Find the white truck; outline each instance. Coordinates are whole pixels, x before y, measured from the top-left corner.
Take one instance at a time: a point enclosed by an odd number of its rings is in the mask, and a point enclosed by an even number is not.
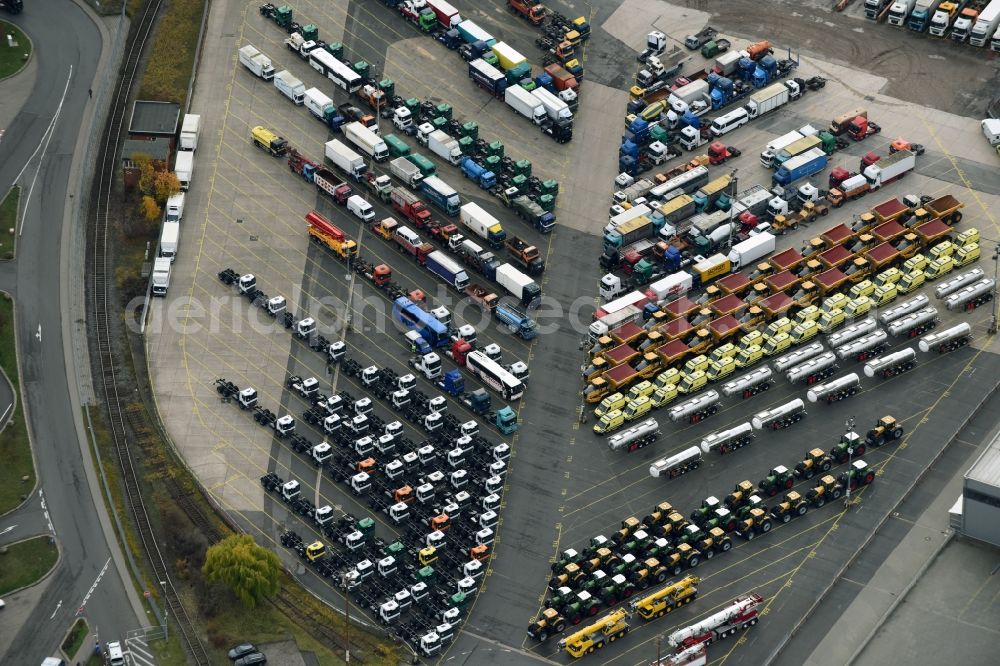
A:
[[[179,182],[182,191],[188,191],[189,189],[193,174],[193,167],[194,151],[179,151],[176,155],[174,170]]]
[[[342,129],[344,136],[353,144],[363,152],[378,162],[382,162],[388,159],[389,153],[386,143],[381,137],[371,130],[360,123],[355,121],[344,125]]]
[[[988,6],[979,14],[973,26],[969,35],[969,43],[974,46],[979,47],[989,46],[991,41],[1000,24],[1000,0],[992,0]]]
[[[179,246],[180,224],[178,221],[164,221],[161,232],[159,248],[159,256],[166,258],[173,262],[177,255]]]
[[[696,115],[701,115],[711,109],[710,86],[705,80],[696,80],[680,88],[669,95],[668,102],[671,108],[679,117],[689,110]]]
[[[366,170],[366,166],[363,158],[337,139],[333,139],[325,144],[325,156],[337,167],[357,180],[361,179]]]
[[[788,133],[777,138],[768,143],[760,155],[760,161],[762,165],[768,168],[775,166],[774,159],[776,154],[796,141],[803,138],[820,133],[818,129],[811,125],[806,125],[799,129]]]
[[[901,150],[891,154],[866,168],[863,173],[873,191],[903,176],[915,167],[915,155],[911,151]]]
[[[170,285],[171,259],[161,257],[155,259],[152,274],[152,294],[155,296],[165,296]]]
[[[243,65],[252,73],[256,76],[266,81],[273,80],[275,73],[273,66],[269,57],[262,53],[255,47],[248,44],[239,49],[239,61]]]
[[[305,91],[304,84],[287,70],[283,70],[275,75],[273,81],[275,88],[298,106],[303,104]]]
[[[304,94],[304,103],[307,109],[317,118],[325,122],[327,117],[335,114],[335,108],[332,99],[317,88],[313,87],[306,90]]]
[[[433,153],[452,164],[457,165],[462,158],[461,150],[457,141],[442,130],[435,130],[427,136],[427,146]]]
[[[573,119],[573,114],[566,103],[548,90],[540,87],[530,92],[542,105],[546,113],[551,120],[558,122],[563,121],[567,121],[571,122]]]
[[[516,112],[527,118],[537,125],[541,123],[546,117],[546,113],[544,108],[536,97],[519,85],[507,86],[504,95],[504,102]]]
[[[506,234],[498,220],[474,202],[461,205],[460,210],[460,220],[462,224],[478,236],[484,239],[495,249],[501,247],[506,238]]]
[[[895,0],[890,7],[887,20],[890,25],[903,26],[906,24],[906,20],[914,7],[916,0]]]
[[[732,270],[737,270],[743,267],[752,265],[756,261],[772,253],[775,248],[775,236],[768,232],[763,232],[734,245],[730,251],[728,257]]]
[[[418,167],[404,157],[400,157],[390,161],[390,170],[391,174],[410,187],[417,187],[422,179],[423,175]]]
[[[529,307],[536,305],[540,301],[541,291],[537,284],[529,277],[519,271],[512,265],[505,263],[496,268],[495,278],[498,284],[514,296],[519,299],[522,305]]]
[[[184,151],[192,151],[196,150],[200,128],[200,115],[196,114],[185,114],[182,124],[178,149]]]
[[[178,222],[182,219],[185,197],[184,193],[181,192],[171,196],[167,199],[166,206],[166,213],[165,220],[169,222],[174,221]]]
[[[750,119],[755,119],[787,103],[790,98],[790,93],[788,87],[782,82],[778,82],[767,87],[762,90],[751,95],[748,101],[744,106]]]

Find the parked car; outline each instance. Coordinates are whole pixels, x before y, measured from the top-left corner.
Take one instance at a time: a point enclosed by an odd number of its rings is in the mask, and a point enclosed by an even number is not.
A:
[[[265,655],[259,652],[253,652],[238,659],[234,662],[234,666],[262,666],[268,662]]]
[[[233,661],[252,653],[257,652],[256,647],[252,644],[246,643],[235,646],[235,647],[228,651],[228,658]]]

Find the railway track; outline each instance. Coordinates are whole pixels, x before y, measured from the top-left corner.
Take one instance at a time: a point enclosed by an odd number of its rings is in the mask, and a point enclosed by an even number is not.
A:
[[[109,424],[124,487],[124,500],[132,514],[137,532],[155,581],[164,581],[164,602],[190,661],[196,664],[210,665],[209,656],[190,617],[180,601],[162,553],[156,542],[139,482],[139,470],[134,460],[128,426],[134,429],[143,427],[140,413],[123,409],[111,340],[112,326],[120,323],[120,310],[110,290],[108,259],[109,244],[114,242],[109,225],[112,212],[112,190],[117,171],[117,154],[127,116],[127,107],[136,79],[141,56],[149,38],[162,0],[147,0],[141,8],[139,17],[135,19],[125,46],[125,55],[113,95],[108,118],[98,155],[98,166],[93,202],[94,218],[93,255],[88,278],[92,301],[88,320],[91,339],[96,349],[97,361],[94,365],[96,389],[102,391],[109,417]]]

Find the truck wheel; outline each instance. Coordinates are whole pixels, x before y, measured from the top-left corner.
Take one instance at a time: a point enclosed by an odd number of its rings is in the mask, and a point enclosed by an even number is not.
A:
[[[710,549],[705,551],[704,556],[705,554],[705,559],[708,560],[712,559],[714,556],[714,550]]]
[[[790,521],[791,517],[789,513],[784,513],[781,517],[781,519],[783,523],[787,523]]]
[[[825,505],[825,501],[824,497],[820,496],[818,496],[814,501],[815,504],[817,508],[819,508]]]

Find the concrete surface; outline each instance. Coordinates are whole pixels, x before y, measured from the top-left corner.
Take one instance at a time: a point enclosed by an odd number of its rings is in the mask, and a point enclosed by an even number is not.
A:
[[[351,60],[366,59],[397,82],[398,94],[428,96],[454,104],[456,115],[477,120],[484,135],[502,138],[510,154],[530,158],[539,174],[560,179],[559,225],[550,238],[539,238],[435,158],[442,176],[464,196],[488,206],[508,228],[544,249],[548,267],[540,283],[545,294],[580,317],[538,317],[546,332],[530,347],[489,327],[484,336],[502,343],[505,356],[529,361],[533,380],[519,408],[522,429],[515,437],[495,558],[460,637],[444,657],[476,663],[567,662],[552,640],[540,646],[523,639],[525,628],[544,600],[549,561],[563,548],[576,546],[667,499],[686,514],[708,494],[723,493],[744,477],[755,481],[776,463],[797,463],[808,442],[834,443],[850,415],[862,430],[884,413],[894,413],[908,428],[907,446],[869,452],[867,460],[883,474],[849,511],[827,506],[703,566],[701,599],[668,622],[633,626],[631,638],[604,651],[604,662],[633,664],[653,657],[655,636],[710,614],[736,595],[755,589],[768,598],[768,621],[711,653],[745,664],[763,664],[791,626],[865,540],[870,526],[890,509],[991,382],[997,370],[996,343],[985,337],[988,310],[943,317],[943,324],[961,318],[975,325],[977,347],[925,360],[910,374],[884,382],[864,381],[866,394],[841,405],[811,408],[808,419],[788,431],[763,435],[756,445],[727,458],[710,458],[698,473],[664,484],[647,477],[649,463],[803,391],[782,381],[768,395],[738,404],[728,400],[722,413],[701,426],[665,426],[661,444],[626,456],[612,455],[580,420],[579,346],[601,273],[596,261],[616,164],[625,97],[636,63],[633,49],[649,29],[649,14],[633,4],[602,3],[596,7],[554,5],[569,15],[588,14],[596,32],[585,48],[587,73],[574,140],[563,147],[542,139],[466,80],[463,62],[378,3],[350,2],[346,7],[307,2],[295,6],[297,20],[317,23],[322,39],[344,41]],[[321,359],[282,330],[252,329],[247,305],[220,286],[214,273],[227,266],[256,273],[262,290],[287,296],[292,312],[311,315],[333,333],[347,301],[357,295],[379,298],[345,276],[344,266],[305,242],[301,215],[314,207],[361,241],[362,253],[393,265],[395,280],[433,292],[433,281],[284,169],[284,163],[249,148],[248,129],[258,122],[272,127],[315,160],[328,137],[321,125],[235,63],[236,48],[251,42],[310,86],[318,85],[339,103],[346,98],[280,45],[283,33],[258,15],[253,5],[213,4],[206,50],[193,109],[220,109],[203,115],[206,122],[170,298],[154,304],[148,340],[159,407],[173,439],[218,502],[263,542],[272,543],[283,528],[316,534],[274,501],[264,501],[255,478],[267,470],[298,480],[316,499],[355,514],[367,509],[317,473],[230,405],[220,405],[211,384],[218,375],[258,389],[265,407],[297,414],[305,405],[282,389],[286,374],[326,376]],[[914,105],[912,91],[889,86],[903,65],[888,56],[872,73],[869,39],[859,33],[837,33],[855,49],[826,57],[819,37],[832,29],[777,3],[753,6],[767,26],[750,28],[729,5],[710,22],[742,42],[779,30],[809,36],[798,75],[822,74],[831,80],[825,88],[726,137],[745,154],[721,169],[737,168],[741,190],[770,179],[756,155],[770,139],[809,122],[824,127],[832,116],[863,103],[885,132],[834,156],[831,163],[853,167],[869,149],[885,153],[888,141],[900,134],[929,148],[907,179],[780,239],[781,248],[794,246],[892,196],[953,193],[967,203],[962,228],[977,226],[988,238],[1000,237],[995,217],[1000,188],[995,176],[995,157],[982,140],[977,121],[941,89],[937,111]],[[380,336],[376,309],[356,315],[348,341],[352,357],[400,369],[403,350],[395,332]],[[459,9],[536,61],[535,29],[504,12],[499,2],[487,7],[455,2]],[[681,41],[716,4],[690,3],[696,11],[656,2],[656,25]],[[336,598],[328,583],[304,571],[302,579],[326,599]],[[333,374],[334,387],[361,394],[355,382]],[[970,77],[990,72],[987,64],[969,67]],[[381,523],[378,534],[391,539],[397,530]],[[943,481],[931,476],[926,491],[936,492]],[[688,67],[703,67],[706,62],[694,53]],[[887,33],[894,44],[912,36]],[[275,547],[293,570],[297,563]],[[376,202],[377,218],[389,213]]]

